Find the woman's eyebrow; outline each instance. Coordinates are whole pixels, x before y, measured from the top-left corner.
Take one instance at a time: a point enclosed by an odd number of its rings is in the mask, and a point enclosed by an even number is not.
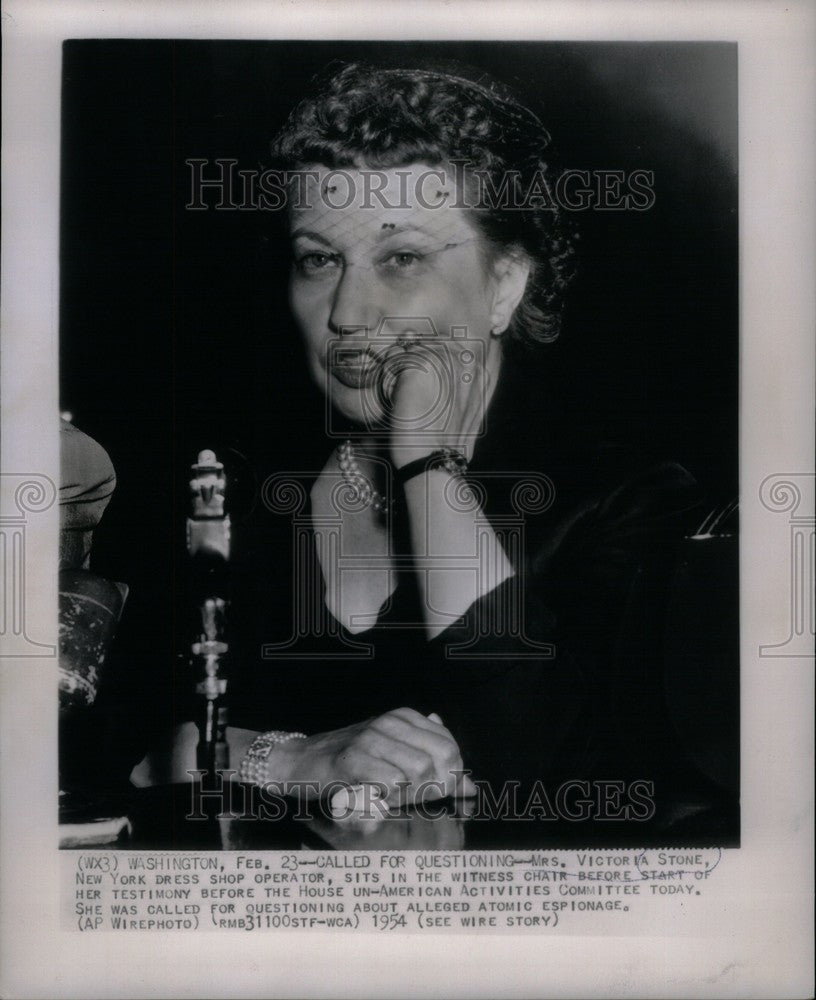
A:
[[[406,233],[416,233],[430,237],[438,237],[438,234],[432,232],[426,227],[409,223],[401,225],[390,223],[383,223],[377,238],[377,243],[394,235],[402,235]]]
[[[328,248],[334,247],[330,241],[319,233],[314,231],[302,229],[295,229],[291,234],[291,239],[294,240],[300,238],[307,238],[319,243]]]

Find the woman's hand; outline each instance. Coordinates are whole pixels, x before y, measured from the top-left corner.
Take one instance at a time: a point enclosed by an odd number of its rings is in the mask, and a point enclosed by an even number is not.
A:
[[[474,438],[480,431],[488,401],[498,378],[500,359],[499,349],[480,341],[458,340],[413,339],[407,336],[403,347],[393,348],[386,362],[386,386],[390,399],[391,434],[389,443],[390,459],[397,468],[442,447],[454,448],[470,458]]]
[[[413,476],[404,485],[405,501],[423,616],[429,638],[435,638],[462,617],[477,600],[514,575],[514,569],[496,534],[475,502],[469,504],[467,494],[460,495],[461,504],[452,502],[449,492],[451,477],[446,469],[431,469],[424,475]],[[430,339],[412,343],[402,362],[395,361],[395,381],[391,392],[392,426],[390,446],[392,464],[399,468],[442,447],[454,448],[471,459],[473,440],[480,431],[487,404],[499,376],[500,354],[484,341],[484,358],[478,355],[475,342],[461,340],[434,341]],[[443,381],[439,372],[448,372]]]
[[[375,718],[344,728],[278,746],[270,757],[268,770],[269,780],[299,784],[307,796],[319,795],[329,784],[338,782],[350,785],[370,783],[386,787],[386,802],[392,806],[409,805],[417,801],[475,794],[475,786],[464,773],[460,751],[452,735],[436,716],[426,717],[410,708],[400,708]]]

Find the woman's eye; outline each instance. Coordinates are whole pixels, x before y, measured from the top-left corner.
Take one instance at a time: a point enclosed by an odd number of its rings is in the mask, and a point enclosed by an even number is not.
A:
[[[296,260],[296,265],[299,271],[309,274],[330,270],[339,265],[339,260],[336,255],[320,252],[309,252],[300,256]]]
[[[422,255],[412,251],[399,251],[388,256],[384,261],[385,265],[397,270],[406,270],[412,268],[422,260]]]

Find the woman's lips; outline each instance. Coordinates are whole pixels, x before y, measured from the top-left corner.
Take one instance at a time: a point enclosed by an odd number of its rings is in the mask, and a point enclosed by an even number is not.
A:
[[[373,383],[379,368],[377,360],[368,350],[358,350],[348,349],[338,353],[338,355],[329,366],[333,376],[344,385],[353,388],[361,388],[366,387]]]

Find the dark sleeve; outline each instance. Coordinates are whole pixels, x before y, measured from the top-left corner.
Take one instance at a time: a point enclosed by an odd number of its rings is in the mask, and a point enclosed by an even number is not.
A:
[[[590,777],[600,768],[612,767],[623,751],[608,709],[620,642],[621,621],[636,619],[639,628],[656,633],[660,630],[660,601],[636,611],[628,606],[635,582],[644,574],[658,581],[672,571],[675,549],[696,512],[698,493],[694,480],[681,466],[667,462],[625,479],[604,492],[561,510],[532,538],[516,576],[476,602],[461,621],[428,644],[442,684],[438,712],[454,734],[475,777],[499,786],[506,781],[551,781]]]

